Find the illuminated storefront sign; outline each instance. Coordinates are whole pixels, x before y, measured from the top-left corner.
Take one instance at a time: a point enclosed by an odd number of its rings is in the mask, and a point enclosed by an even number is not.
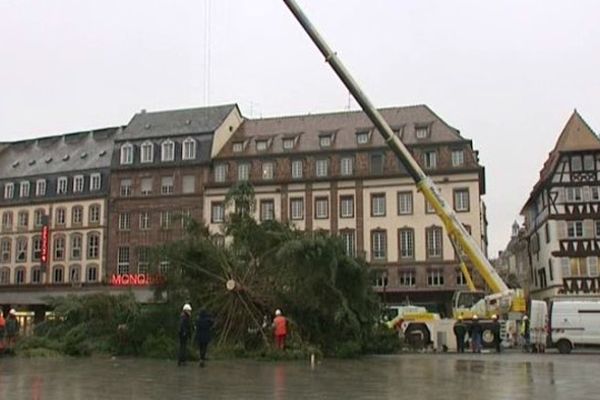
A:
[[[162,284],[165,282],[165,277],[160,275],[140,274],[113,274],[111,278],[111,286],[146,286]]]

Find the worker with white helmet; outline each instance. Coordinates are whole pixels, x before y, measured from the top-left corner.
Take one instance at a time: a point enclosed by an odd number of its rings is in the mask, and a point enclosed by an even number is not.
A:
[[[191,316],[192,309],[191,304],[187,303],[183,305],[182,310],[180,317],[179,332],[179,343],[178,362],[178,366],[186,365],[185,364],[187,356],[187,345],[192,335],[192,331]]]
[[[274,334],[276,343],[276,347],[281,350],[285,350],[285,341],[287,334],[287,320],[282,314],[281,310],[277,309],[275,312],[275,317],[273,321]]]

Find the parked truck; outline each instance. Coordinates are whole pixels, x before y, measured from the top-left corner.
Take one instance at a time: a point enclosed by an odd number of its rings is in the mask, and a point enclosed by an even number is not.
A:
[[[323,55],[329,64],[341,80],[401,162],[419,190],[433,207],[437,215],[441,220],[452,243],[461,260],[461,269],[465,272],[467,263],[477,270],[488,286],[489,292],[474,292],[473,287],[468,291],[456,291],[453,300],[453,318],[461,316],[467,321],[477,314],[484,328],[483,335],[484,342],[491,340],[491,321],[486,319],[495,314],[506,319],[519,320],[526,312],[526,304],[523,292],[510,289],[498,274],[481,249],[462,224],[449,204],[443,197],[434,182],[427,176],[402,142],[393,132],[391,128],[361,89],[300,8],[294,0],[283,0]],[[405,334],[411,332],[410,337],[421,335],[420,340],[434,345],[447,337],[449,343],[451,335],[447,328],[452,324],[452,319],[438,319],[430,317],[408,321],[400,316],[395,325]]]

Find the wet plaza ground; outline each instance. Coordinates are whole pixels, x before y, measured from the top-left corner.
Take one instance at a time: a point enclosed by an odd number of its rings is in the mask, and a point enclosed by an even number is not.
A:
[[[600,399],[600,353],[563,355],[555,354],[525,354],[516,352],[504,354],[413,354],[368,357],[357,360],[325,360],[312,368],[308,362],[268,362],[220,360],[210,361],[204,369],[195,364],[177,368],[174,362],[141,359],[79,358],[44,359],[8,358],[0,359],[0,399],[68,400],[73,399],[275,399],[534,399]]]

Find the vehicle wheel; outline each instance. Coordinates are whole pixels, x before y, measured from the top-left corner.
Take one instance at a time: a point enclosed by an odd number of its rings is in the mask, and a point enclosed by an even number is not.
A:
[[[407,342],[412,348],[419,349],[424,348],[430,341],[430,334],[428,329],[426,325],[422,324],[410,324],[407,328],[404,334],[405,338]]]
[[[493,347],[494,345],[494,336],[495,336],[492,330],[488,328],[485,328],[482,333],[482,338],[483,346],[487,348],[488,347]]]
[[[562,339],[558,341],[556,346],[561,354],[568,354],[571,352],[572,348],[572,347],[571,343],[567,340]]]

